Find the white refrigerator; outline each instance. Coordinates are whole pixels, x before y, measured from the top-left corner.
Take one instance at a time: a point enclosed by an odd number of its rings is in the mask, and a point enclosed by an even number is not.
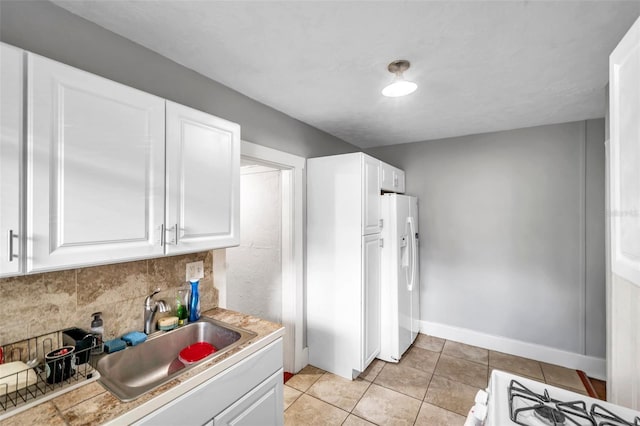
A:
[[[383,241],[381,252],[381,349],[378,358],[388,362],[398,362],[403,354],[414,341],[419,331],[419,258],[418,199],[415,197],[391,193],[382,195],[381,212],[383,223],[381,235]]]

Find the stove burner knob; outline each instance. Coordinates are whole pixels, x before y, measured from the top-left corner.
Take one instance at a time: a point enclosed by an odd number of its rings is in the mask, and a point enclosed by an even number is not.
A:
[[[488,393],[484,391],[480,390],[476,395],[475,400],[475,404],[469,412],[466,420],[463,426],[481,426],[483,425],[487,415],[487,409]]]
[[[485,405],[487,405],[489,395],[486,391],[480,390],[479,390],[476,395],[475,398],[475,403],[479,403]]]

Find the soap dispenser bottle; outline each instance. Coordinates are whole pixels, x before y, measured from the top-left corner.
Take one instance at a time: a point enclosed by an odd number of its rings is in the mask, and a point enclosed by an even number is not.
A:
[[[200,301],[198,288],[199,282],[198,278],[190,280],[191,287],[191,291],[189,307],[189,322],[193,322],[197,321],[200,317]]]
[[[101,354],[103,351],[103,338],[104,332],[103,321],[101,317],[102,313],[101,312],[97,312],[92,314],[93,318],[91,325],[91,333],[93,337],[93,345],[91,351],[92,354]]]

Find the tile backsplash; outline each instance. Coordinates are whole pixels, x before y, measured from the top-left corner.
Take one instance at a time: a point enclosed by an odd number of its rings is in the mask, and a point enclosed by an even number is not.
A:
[[[65,328],[74,326],[89,330],[93,312],[101,311],[104,321],[105,339],[110,339],[134,330],[143,331],[144,298],[158,287],[162,291],[155,296],[155,300],[164,299],[174,310],[177,288],[188,288],[185,279],[186,263],[202,260],[204,264],[204,278],[200,280],[201,309],[204,311],[218,306],[218,291],[213,285],[213,250],[198,253],[76,269],[31,275],[0,279],[0,346]]]

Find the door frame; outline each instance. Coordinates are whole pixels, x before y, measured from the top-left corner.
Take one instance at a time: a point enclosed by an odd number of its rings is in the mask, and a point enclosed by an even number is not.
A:
[[[304,188],[305,158],[243,140],[241,140],[241,157],[271,166],[281,171],[281,190],[282,212],[281,233],[282,307],[282,323],[285,328],[284,343],[284,370],[295,374],[308,364],[308,351],[304,346],[303,334],[304,320],[304,265],[303,250],[305,194]],[[218,250],[214,258],[214,281],[219,291],[219,303],[221,307],[226,307],[227,292],[226,287],[226,257],[222,258],[224,251]]]

